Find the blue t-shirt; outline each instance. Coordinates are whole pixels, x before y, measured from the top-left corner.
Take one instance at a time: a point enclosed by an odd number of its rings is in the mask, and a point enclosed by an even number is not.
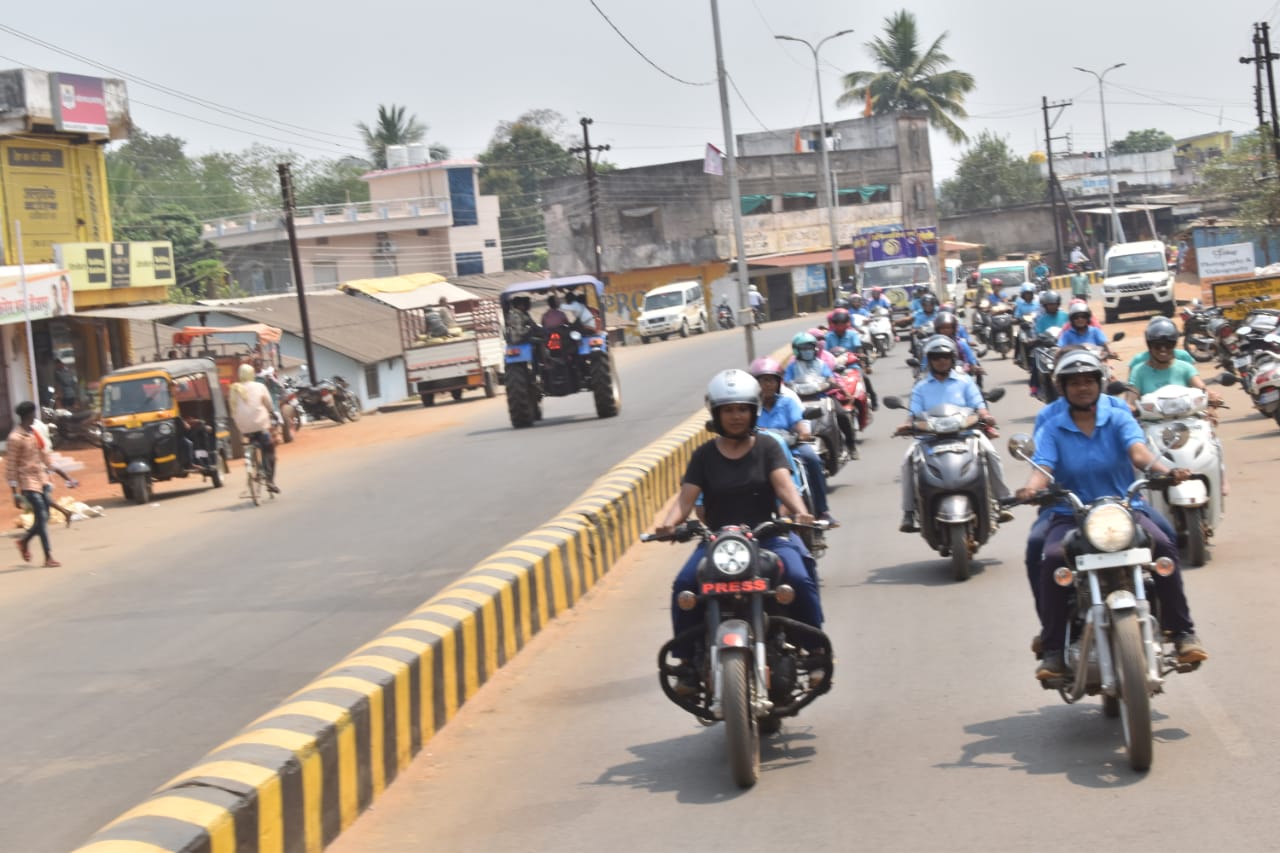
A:
[[[782,394],[778,394],[771,408],[766,408],[762,405],[756,425],[761,428],[791,431],[798,422],[803,419],[803,409],[801,403],[792,396]]]
[[[785,369],[783,378],[784,382],[790,383],[796,380],[798,362],[793,360]],[[823,362],[819,360],[812,363],[817,369],[818,374],[824,378],[829,378],[834,375],[830,368]]]
[[[1058,340],[1058,346],[1078,345],[1087,344],[1106,347],[1107,342],[1106,337],[1102,330],[1093,326],[1087,326],[1084,333],[1080,333],[1071,325],[1062,330]]]
[[[1051,315],[1042,313],[1036,318],[1034,326],[1036,335],[1041,334],[1051,328],[1056,327],[1067,327],[1069,324],[1069,315],[1065,312],[1060,310],[1055,314]]]
[[[1145,441],[1142,429],[1126,407],[1102,402],[1104,395],[1097,406],[1096,423],[1092,436],[1087,436],[1073,423],[1069,406],[1064,402],[1057,408],[1047,407],[1042,423],[1036,428],[1034,462],[1051,470],[1057,483],[1073,492],[1086,503],[1105,496],[1123,496],[1133,479],[1133,471],[1128,452],[1134,444],[1141,444]],[[1049,508],[1056,514],[1072,514],[1072,508],[1060,501]]]
[[[1038,312],[1039,306],[1035,300],[1027,301],[1019,298],[1014,301],[1014,314],[1015,318],[1021,318],[1024,316]]]
[[[846,350],[858,350],[861,346],[861,341],[856,331],[850,326],[843,335],[839,335],[834,331],[828,331],[824,338],[827,351],[830,352],[838,348],[842,348]]]
[[[855,308],[851,307],[847,309],[850,313],[866,317],[869,317],[871,312],[865,305],[859,308]]]
[[[917,328],[935,320],[939,312],[935,311],[927,314],[921,310],[916,310],[913,314],[913,327]]]
[[[914,416],[919,416],[938,405],[949,404],[976,409],[985,408],[985,401],[981,392],[977,385],[954,370],[947,379],[940,381],[931,374],[917,383],[912,391],[909,411]]]
[[[1129,381],[1136,389],[1139,395],[1144,395],[1169,385],[1189,387],[1191,379],[1197,376],[1198,372],[1194,365],[1175,359],[1167,369],[1157,370],[1149,362],[1140,364],[1130,371]]]
[[[886,297],[882,296],[874,299],[869,299],[866,303],[869,309],[882,308],[892,311],[892,304]]]

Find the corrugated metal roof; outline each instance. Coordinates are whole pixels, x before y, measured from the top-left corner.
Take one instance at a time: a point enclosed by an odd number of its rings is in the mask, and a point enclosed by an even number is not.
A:
[[[496,298],[504,289],[513,284],[532,280],[545,279],[550,277],[548,273],[533,273],[517,270],[490,273],[450,277],[450,282],[465,290],[480,296]]]
[[[351,296],[336,290],[307,293],[307,311],[314,343],[348,356],[364,365],[403,355],[397,312],[394,308],[367,298]],[[216,310],[252,321],[270,324],[298,336],[303,333],[296,294],[269,299],[258,298],[243,302],[220,301],[218,307],[202,306],[203,310]]]
[[[108,308],[100,308],[75,311],[74,316],[95,318],[136,320],[153,322],[170,319],[201,311],[209,310],[206,306],[175,303],[158,303]]]

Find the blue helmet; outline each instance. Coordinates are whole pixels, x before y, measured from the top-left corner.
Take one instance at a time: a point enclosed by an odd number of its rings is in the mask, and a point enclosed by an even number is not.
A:
[[[815,336],[806,332],[802,332],[794,336],[792,340],[792,350],[796,359],[802,361],[812,361],[816,359],[818,348],[817,340]]]

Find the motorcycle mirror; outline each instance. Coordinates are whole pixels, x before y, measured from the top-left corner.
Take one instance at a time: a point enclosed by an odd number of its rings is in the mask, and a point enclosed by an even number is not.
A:
[[[1006,389],[1002,387],[997,387],[985,393],[985,399],[989,402],[997,402],[1003,398],[1006,393]]]
[[[1023,433],[1017,433],[1010,437],[1008,444],[1008,448],[1011,455],[1015,458],[1029,462],[1035,451],[1035,443],[1033,438],[1027,434]]]
[[[886,408],[896,410],[905,408],[905,406],[900,398],[896,396],[887,396],[881,401]]]
[[[1110,396],[1118,396],[1123,395],[1126,391],[1130,390],[1131,386],[1118,380],[1114,380],[1106,385],[1105,393]]]
[[[1113,343],[1114,342],[1122,340],[1126,337],[1126,331],[1118,331],[1114,333],[1111,339]]]
[[[906,365],[912,368],[917,368],[920,366],[920,362],[917,358],[913,357],[908,357],[905,361]]]
[[[1229,373],[1224,372],[1217,377],[1217,382],[1224,386],[1231,386],[1237,384],[1239,381],[1237,377]]]
[[[1193,309],[1200,309],[1202,306],[1202,301],[1198,298],[1193,298],[1190,304]]]
[[[1242,337],[1246,337],[1252,333],[1252,327],[1249,325],[1241,325],[1235,330],[1237,335]]]
[[[803,417],[807,420],[817,420],[823,417],[824,411],[819,407],[806,407],[803,412]]]

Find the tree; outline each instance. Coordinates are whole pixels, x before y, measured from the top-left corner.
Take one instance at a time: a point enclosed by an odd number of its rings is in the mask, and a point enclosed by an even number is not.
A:
[[[944,32],[922,54],[919,50],[916,17],[910,12],[902,10],[884,19],[884,37],[878,36],[867,45],[881,71],[854,71],[843,78],[844,91],[836,102],[839,106],[864,105],[870,92],[872,113],[878,115],[907,111],[924,111],[928,116],[931,124],[957,143],[968,138],[952,118],[967,118],[963,104],[964,96],[975,87],[973,75],[958,70],[945,70],[953,61],[941,48],[948,34]]]
[[[972,146],[961,156],[954,178],[944,181],[939,188],[939,200],[940,212],[947,213],[1034,202],[1043,199],[1046,193],[1046,181],[1030,158],[1022,159],[1012,152],[1005,140],[984,130]]]
[[[1238,206],[1233,218],[1239,221],[1245,231],[1255,238],[1266,238],[1280,227],[1280,180],[1270,132],[1264,128],[1233,143],[1229,153],[1206,164],[1203,168],[1201,190],[1208,195],[1232,199]],[[1270,239],[1259,239],[1264,248],[1270,245]]]
[[[371,168],[367,161],[353,157],[346,157],[341,159],[304,162],[296,178],[295,201],[298,207],[368,201],[370,197],[369,184],[359,178]]]
[[[175,263],[175,284],[170,290],[170,299],[185,301],[201,298],[223,298],[236,295],[225,266],[219,258],[217,248],[202,237],[201,221],[186,207],[170,204],[136,218],[115,222],[114,231],[117,239],[127,241],[169,241],[173,244]]]
[[[405,107],[393,105],[389,106],[378,105],[378,117],[373,128],[362,122],[357,122],[356,127],[361,133],[375,169],[387,169],[386,147],[390,145],[402,145],[421,142],[426,136],[428,126],[419,122],[416,116],[405,116]],[[450,155],[449,148],[439,143],[431,143],[427,149],[431,160],[447,159]]]
[[[582,163],[569,152],[563,129],[566,121],[561,114],[549,110],[533,110],[523,114],[512,122],[500,122],[487,149],[477,157],[483,165],[480,174],[480,192],[499,196],[501,206],[500,229],[504,252],[504,266],[509,269],[526,269],[539,263],[537,249],[545,248],[546,240],[539,185],[544,179],[583,174]]]
[[[1169,134],[1156,128],[1150,128],[1143,130],[1134,130],[1129,132],[1125,138],[1111,142],[1111,154],[1125,154],[1162,151],[1174,146],[1174,138]]]

